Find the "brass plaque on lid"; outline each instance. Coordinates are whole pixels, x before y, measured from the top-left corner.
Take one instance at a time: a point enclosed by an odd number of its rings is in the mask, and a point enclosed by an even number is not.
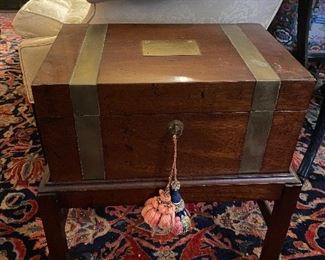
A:
[[[175,39],[173,40],[146,40],[142,41],[142,48],[143,56],[194,56],[201,55],[201,53],[198,45],[196,41],[194,40]]]

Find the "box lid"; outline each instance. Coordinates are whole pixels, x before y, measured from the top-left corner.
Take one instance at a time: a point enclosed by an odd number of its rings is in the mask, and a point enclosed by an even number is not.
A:
[[[116,24],[108,25],[98,70],[97,85],[98,100],[101,114],[149,113],[214,112],[230,111],[235,112],[245,112],[253,109],[256,84],[258,80],[225,29],[227,25],[206,24],[194,25],[173,25]],[[33,92],[39,116],[67,115],[71,113],[71,106],[69,86],[85,36],[90,25],[64,25],[56,41],[53,45],[38,74],[33,83]],[[275,110],[303,110],[307,108],[314,84],[314,79],[311,74],[292,57],[262,26],[255,24],[241,24],[236,26],[242,34],[238,39],[245,37],[257,50],[280,81]],[[162,48],[161,53],[149,53],[157,46]],[[253,59],[257,66],[263,67],[265,64]],[[194,43],[194,50],[185,43]],[[185,52],[174,50],[176,46]],[[191,54],[186,53],[187,46]]]

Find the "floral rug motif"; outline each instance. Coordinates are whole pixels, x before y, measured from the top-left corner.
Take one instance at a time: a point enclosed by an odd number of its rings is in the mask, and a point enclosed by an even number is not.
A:
[[[140,208],[129,205],[84,210],[78,209],[70,209],[66,226],[67,238],[72,259],[258,259],[266,227],[260,212],[255,202],[249,202],[205,203],[191,203],[187,206],[192,215],[193,228],[189,233],[177,237],[159,236],[152,237],[140,215]],[[0,259],[47,259],[47,248],[41,220],[38,216],[38,205],[36,201],[37,188],[44,170],[44,160],[32,108],[26,101],[17,49],[20,39],[13,31],[10,19],[0,15],[1,32],[0,45],[0,237]],[[324,259],[325,251],[325,145],[323,143],[313,166],[314,171],[312,180],[305,182],[282,252],[281,259]],[[297,168],[307,146],[312,128],[309,123],[304,124],[291,167]],[[316,110],[317,104],[312,102],[310,111]]]
[[[298,0],[284,0],[280,8],[269,29],[276,39],[284,45],[290,50],[295,50],[297,46],[297,29],[298,7]],[[325,0],[314,0],[312,7],[311,21],[309,34],[308,45],[308,50],[309,54],[314,54],[325,53]]]

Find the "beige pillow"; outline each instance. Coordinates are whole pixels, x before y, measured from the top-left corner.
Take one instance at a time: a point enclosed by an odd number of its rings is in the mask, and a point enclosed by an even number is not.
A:
[[[56,36],[60,30],[63,23],[82,23],[89,11],[91,4],[84,0],[30,0],[17,13],[13,22],[14,27],[16,32],[25,38],[43,37]]]

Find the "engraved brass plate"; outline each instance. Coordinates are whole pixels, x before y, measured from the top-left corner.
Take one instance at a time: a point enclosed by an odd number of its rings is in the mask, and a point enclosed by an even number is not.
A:
[[[190,40],[177,39],[173,40],[146,40],[142,41],[142,51],[144,56],[194,56],[201,55],[201,53],[198,45],[196,41],[194,40]]]

